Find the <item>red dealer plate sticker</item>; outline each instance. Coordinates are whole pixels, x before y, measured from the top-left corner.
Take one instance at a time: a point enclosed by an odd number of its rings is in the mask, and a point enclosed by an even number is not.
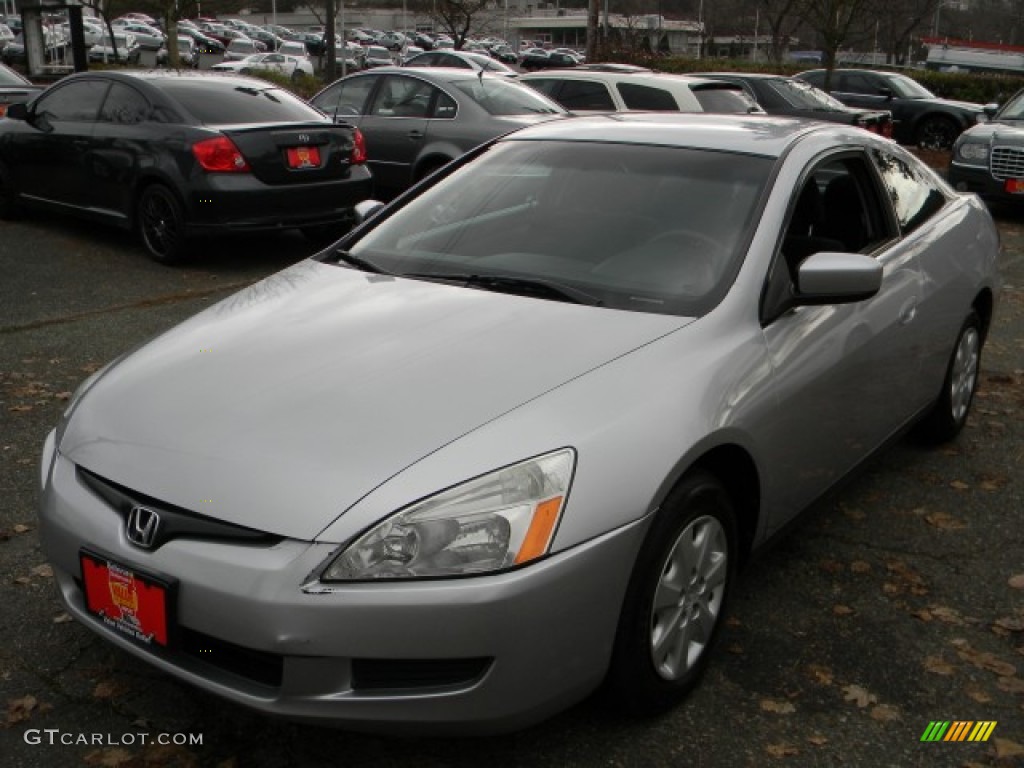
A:
[[[1004,188],[1007,193],[1014,194],[1024,194],[1024,179],[1006,179]]]
[[[98,618],[108,627],[145,646],[166,648],[169,644],[170,626],[170,610],[173,587],[171,582],[128,568],[102,556],[82,550],[80,556],[87,610]]]
[[[288,166],[293,169],[302,169],[319,168],[321,160],[319,148],[314,146],[308,147],[302,147],[288,148],[286,151]]]

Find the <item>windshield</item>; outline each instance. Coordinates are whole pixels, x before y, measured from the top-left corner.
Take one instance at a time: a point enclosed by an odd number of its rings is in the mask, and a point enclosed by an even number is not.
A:
[[[1019,120],[1024,119],[1024,91],[1021,91],[1012,98],[999,110],[993,119],[1006,120]]]
[[[772,161],[766,158],[722,152],[590,142],[507,141],[496,144],[483,155],[433,186],[349,246],[351,263],[369,263],[382,272],[481,286],[481,278],[502,277],[502,285],[527,282],[557,287],[564,295],[592,297],[591,303],[622,310],[694,316],[707,312],[724,296],[740,264]]]
[[[768,84],[775,92],[791,106],[798,109],[811,110],[848,111],[848,108],[825,92],[805,82],[798,80],[771,79]]]
[[[932,99],[937,97],[934,94],[914,80],[908,77],[901,75],[889,75],[887,79],[889,86],[893,91],[895,95],[903,98],[920,99]]]
[[[564,112],[564,110],[536,91],[526,86],[503,79],[495,78],[474,78],[455,79],[451,84],[470,97],[490,114],[500,116],[538,114],[555,114]]]

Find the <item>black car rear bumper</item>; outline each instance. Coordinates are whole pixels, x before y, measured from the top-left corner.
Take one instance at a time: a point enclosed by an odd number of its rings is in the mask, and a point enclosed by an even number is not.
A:
[[[194,189],[188,202],[187,230],[190,235],[246,231],[276,230],[339,223],[351,219],[354,205],[372,196],[373,186],[370,171],[364,166],[354,166],[348,178],[314,184],[288,185],[268,185],[249,174],[210,174],[207,189]]]

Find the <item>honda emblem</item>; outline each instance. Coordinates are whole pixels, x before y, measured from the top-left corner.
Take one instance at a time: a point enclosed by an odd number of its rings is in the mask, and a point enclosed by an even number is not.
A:
[[[126,536],[133,544],[147,549],[152,548],[156,538],[160,523],[159,515],[153,510],[144,506],[137,505],[132,507],[129,513],[126,526]]]

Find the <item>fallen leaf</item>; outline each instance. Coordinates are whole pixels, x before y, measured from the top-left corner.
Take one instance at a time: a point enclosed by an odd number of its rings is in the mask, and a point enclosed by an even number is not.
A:
[[[931,622],[934,618],[930,611],[926,609],[920,609],[913,612],[912,615],[917,618],[925,622]]]
[[[1013,694],[1024,694],[1024,680],[1015,676],[1006,676],[1004,677],[999,677],[997,681],[997,687],[1002,691]]]
[[[73,392],[69,391],[64,391],[54,394],[55,399],[63,401],[71,399],[70,398]]]
[[[824,736],[820,734],[813,734],[807,738],[808,742],[816,746],[822,746],[828,743],[828,739]]]
[[[29,719],[30,713],[38,707],[38,701],[33,695],[28,695],[22,698],[8,701],[5,726],[10,726]]]
[[[988,693],[981,689],[975,688],[968,688],[965,692],[969,698],[978,703],[983,704],[991,703],[992,698]]]
[[[17,413],[24,412],[32,411],[34,406],[28,405],[17,405],[8,407],[8,411]]]
[[[882,704],[873,708],[870,713],[870,717],[876,721],[885,722],[898,721],[900,717],[898,709],[890,705]]]
[[[97,699],[109,699],[113,698],[127,690],[126,686],[117,681],[109,680],[103,680],[96,685],[91,695]]]
[[[734,643],[729,645],[726,649],[729,653],[736,655],[743,655],[744,651],[743,647],[737,643]]]
[[[41,564],[31,569],[32,575],[45,578],[52,578],[54,574],[52,567],[48,564]]]
[[[791,756],[799,755],[799,750],[796,746],[788,744],[771,744],[766,746],[766,752],[770,755],[777,758],[781,758]]]
[[[1007,677],[1016,675],[1016,670],[1015,666],[1007,662],[1003,661],[990,652],[980,652],[967,646],[958,651],[958,654],[961,659],[970,663],[976,667],[992,672],[1001,677]]]
[[[846,616],[854,613],[854,609],[846,605],[841,604],[837,604],[833,606],[832,611],[834,615],[839,616]]]
[[[763,699],[760,703],[760,708],[764,711],[779,714],[791,714],[796,711],[795,705],[787,701],[779,701],[771,699]]]
[[[62,612],[56,616],[52,619],[52,623],[57,624],[61,624],[68,623],[74,620],[72,618],[67,612]]]
[[[967,527],[965,522],[945,512],[936,512],[924,516],[925,521],[931,525],[941,530],[961,530]]]
[[[739,618],[733,616],[729,616],[726,620],[726,626],[733,628],[738,628],[743,626]]]
[[[1011,577],[1008,581],[1008,583],[1011,588],[1024,590],[1024,573],[1020,574],[1017,574]]]
[[[825,572],[834,574],[839,573],[845,570],[843,564],[835,560],[826,559],[819,562],[819,568]]]
[[[31,527],[23,524],[17,524],[13,526],[13,531],[18,534],[23,534],[33,529]]]
[[[833,675],[832,670],[822,665],[812,664],[808,666],[807,671],[815,682],[822,685],[831,685],[833,681]]]
[[[1020,632],[1024,631],[1024,617],[1001,617],[994,622],[994,625],[1010,632]]]
[[[926,671],[943,676],[952,676],[955,672],[955,668],[940,656],[926,656],[923,664]]]
[[[17,577],[13,579],[14,583],[22,585],[26,585],[31,584],[31,579],[28,577],[21,576],[23,577]]]
[[[132,753],[122,748],[108,748],[110,749],[97,750],[86,754],[83,761],[88,765],[97,768],[117,768],[128,763],[133,759]]]
[[[966,490],[970,488],[968,484],[958,480],[954,480],[948,484],[952,488],[956,490]]]
[[[933,618],[937,619],[944,623],[959,626],[965,625],[966,623],[959,613],[954,609],[943,606],[930,606],[929,610]]]
[[[994,738],[997,759],[1012,758],[1024,756],[1024,747],[1020,744],[1006,739]]]
[[[871,564],[865,561],[857,560],[859,561],[853,561],[850,565],[850,569],[853,573],[864,574],[871,572]]]
[[[842,688],[844,695],[844,700],[854,702],[860,708],[864,708],[872,704],[877,703],[877,697],[869,692],[861,686],[854,684],[850,684]]]

